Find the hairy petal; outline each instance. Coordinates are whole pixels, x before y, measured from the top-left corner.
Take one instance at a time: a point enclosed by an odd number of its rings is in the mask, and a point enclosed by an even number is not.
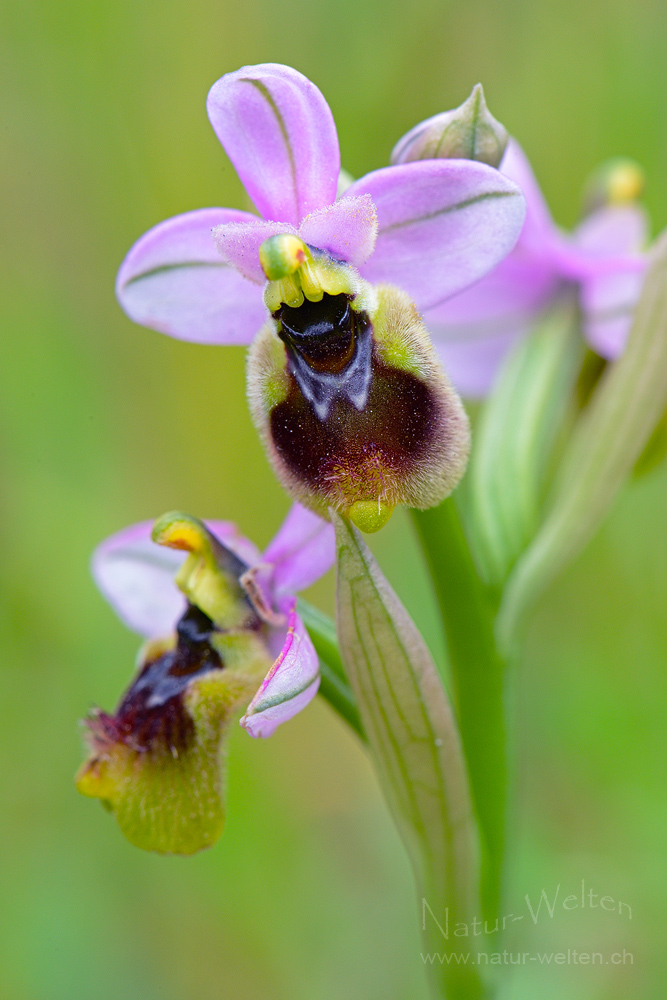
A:
[[[158,545],[150,539],[154,520],[139,523],[120,531],[107,539],[96,548],[92,558],[92,574],[101,592],[128,627],[147,638],[156,638],[170,633],[186,608],[185,598],[175,585],[174,579],[188,553]],[[232,522],[208,521],[206,526],[226,546],[247,562],[259,562],[261,557],[254,545],[242,536]]]
[[[378,237],[375,252],[361,270],[363,276],[373,282],[388,281],[396,284],[409,293],[421,310],[433,307],[479,279],[501,261],[516,244],[524,220],[525,202],[520,190],[498,171],[478,162],[457,160],[425,160],[375,171],[353,184],[343,198],[369,193],[378,211]]]
[[[281,527],[264,554],[264,561],[273,565],[273,590],[277,599],[309,587],[332,566],[335,559],[335,539],[332,525],[297,503],[293,505]]]
[[[337,135],[331,111],[317,87],[294,69],[279,64],[267,63],[242,68],[221,78],[212,87],[208,97],[207,108],[210,121],[255,206],[264,217],[298,225],[305,216],[335,201],[340,164]]]
[[[261,220],[256,217],[248,216],[249,221],[224,223],[213,230],[213,238],[220,257],[229,265],[237,270],[244,277],[257,284],[264,285],[266,279],[260,263],[259,249],[266,240],[279,233],[289,233],[296,234],[296,229],[288,224]]]
[[[267,316],[261,292],[221,258],[216,249],[211,230],[221,225],[252,220],[254,216],[242,211],[214,208],[194,211],[166,220],[148,231],[130,250],[119,270],[116,287],[118,300],[129,317],[140,324],[183,340],[209,344],[249,344]]]
[[[319,661],[309,635],[293,604],[288,617],[288,629],[281,652],[257,692],[240,723],[253,737],[267,737],[272,735],[277,726],[293,717],[309,703],[317,692],[319,684]]]
[[[306,243],[327,251],[334,257],[344,260],[358,267],[367,261],[374,249],[377,236],[377,216],[375,207],[369,194],[358,197],[346,197],[319,211],[312,213],[303,220],[298,233]]]

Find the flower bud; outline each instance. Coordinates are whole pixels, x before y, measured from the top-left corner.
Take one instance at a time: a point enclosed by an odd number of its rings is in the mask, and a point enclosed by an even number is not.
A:
[[[349,517],[362,531],[375,531],[382,527],[397,504],[423,508],[437,504],[454,488],[465,468],[469,447],[469,426],[461,401],[445,376],[424,325],[408,295],[390,285],[370,286],[349,266],[308,247],[302,261],[292,254],[296,266],[291,276],[303,292],[303,300],[295,307],[281,297],[280,280],[270,281],[265,297],[273,316],[253,344],[249,357],[248,386],[251,411],[277,475],[292,497],[325,517],[330,506]],[[269,261],[280,257],[271,246],[263,256]]]
[[[501,162],[508,140],[508,132],[490,113],[485,101],[482,85],[476,84],[467,100],[456,109],[438,114],[417,125],[398,142],[391,153],[391,163],[395,165],[424,159],[455,158],[476,160],[497,168]]]
[[[583,214],[587,215],[601,208],[612,205],[625,205],[634,203],[643,196],[645,185],[645,174],[642,167],[635,161],[628,158],[616,157],[605,162],[593,172],[585,185],[583,203]]]

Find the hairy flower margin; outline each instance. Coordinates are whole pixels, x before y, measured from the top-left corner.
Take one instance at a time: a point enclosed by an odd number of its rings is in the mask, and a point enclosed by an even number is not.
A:
[[[224,823],[219,748],[227,724],[239,710],[246,709],[240,723],[252,737],[267,737],[311,702],[319,686],[319,660],[296,607],[296,592],[307,587],[329,569],[334,560],[333,527],[296,504],[263,555],[230,522],[203,522],[177,513],[129,527],[103,542],[94,553],[92,568],[98,587],[122,620],[147,641],[139,654],[138,673],[113,716],[95,711],[86,722],[91,755],[76,779],[80,792],[101,800],[113,810],[126,836],[139,846],[160,852],[191,853],[216,841]]]

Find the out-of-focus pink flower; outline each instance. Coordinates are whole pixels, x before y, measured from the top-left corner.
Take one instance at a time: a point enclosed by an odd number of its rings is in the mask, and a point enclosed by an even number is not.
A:
[[[583,330],[592,348],[605,358],[613,359],[622,352],[642,284],[645,265],[643,250],[647,236],[647,220],[644,211],[635,203],[608,205],[593,212],[568,236],[555,225],[525,154],[515,140],[510,139],[499,170],[523,190],[527,207],[525,223],[515,249],[490,273],[465,291],[424,309],[423,317],[453,382],[462,394],[473,398],[487,394],[499,365],[509,348],[529,331],[538,316],[551,304],[566,286],[576,286],[583,318]],[[404,138],[396,148],[407,148]]]

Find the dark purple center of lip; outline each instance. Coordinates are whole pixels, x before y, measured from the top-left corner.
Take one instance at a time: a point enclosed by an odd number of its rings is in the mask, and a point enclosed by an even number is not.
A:
[[[213,670],[223,669],[224,663],[210,641],[215,628],[211,619],[197,607],[190,604],[176,626],[178,639],[176,647],[144,665],[141,672],[124,696],[115,715],[111,716],[102,713],[96,718],[94,726],[108,739],[123,742],[139,752],[148,751],[158,743],[172,752],[182,752],[189,744],[194,734],[194,725],[183,704],[183,695],[192,680]]]
[[[299,353],[313,371],[334,374],[342,371],[352,360],[359,328],[363,325],[363,315],[352,308],[349,296],[344,294],[332,295],[324,294],[321,301],[315,302],[305,299],[302,305],[296,308],[283,305],[272,315],[278,323],[278,333],[287,346]]]
[[[272,410],[270,418],[271,436],[278,453],[291,471],[315,491],[328,495],[331,482],[336,479],[340,468],[361,468],[374,455],[380,467],[400,475],[410,473],[430,448],[441,419],[440,406],[431,389],[411,373],[390,368],[382,363],[373,351],[367,401],[361,412],[345,398],[335,398],[325,420],[320,419],[294,381],[286,399]]]

